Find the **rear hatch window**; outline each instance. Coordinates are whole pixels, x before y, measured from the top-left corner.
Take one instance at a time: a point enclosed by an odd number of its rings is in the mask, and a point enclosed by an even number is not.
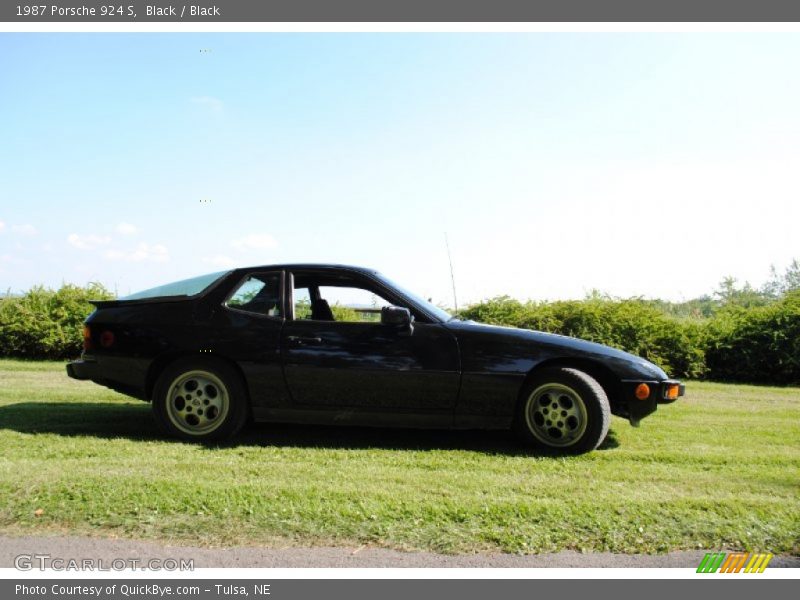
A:
[[[200,294],[231,271],[221,271],[171,283],[134,293],[118,299],[123,301],[167,297],[188,297]]]

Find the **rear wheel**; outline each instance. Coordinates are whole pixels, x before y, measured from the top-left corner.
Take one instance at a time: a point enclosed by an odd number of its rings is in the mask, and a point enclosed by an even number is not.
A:
[[[180,360],[168,366],[159,378],[155,386],[152,407],[157,422],[167,433],[187,440],[204,441],[218,441],[232,437],[241,429],[247,419],[248,405],[245,390],[240,377],[233,368],[223,362],[200,358]]]
[[[577,454],[590,451],[598,447],[607,435],[610,422],[610,406],[605,392],[598,382],[586,373],[577,369],[562,367],[551,367],[537,373],[523,391],[515,421],[515,428],[524,440],[535,445],[571,454]]]

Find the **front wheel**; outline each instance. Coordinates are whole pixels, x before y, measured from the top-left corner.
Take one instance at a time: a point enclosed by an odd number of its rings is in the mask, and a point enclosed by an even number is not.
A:
[[[154,416],[161,428],[171,435],[192,441],[219,441],[232,437],[241,429],[247,418],[247,402],[245,389],[237,372],[225,363],[203,358],[180,360],[168,366],[159,378],[155,386],[152,404]]]
[[[555,367],[543,369],[535,375],[523,392],[515,421],[515,429],[526,442],[565,453],[578,454],[596,449],[607,436],[610,420],[610,407],[606,393],[596,380],[584,372],[574,368]]]

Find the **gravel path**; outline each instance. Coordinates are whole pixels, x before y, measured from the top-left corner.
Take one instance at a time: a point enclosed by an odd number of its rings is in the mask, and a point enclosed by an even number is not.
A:
[[[68,536],[38,537],[16,537],[0,536],[0,567],[14,567],[14,556],[22,554],[45,554],[65,560],[91,558],[109,564],[115,558],[141,560],[175,558],[194,559],[195,568],[214,567],[478,567],[696,567],[707,551],[679,551],[658,555],[635,555],[604,553],[582,554],[570,551],[556,553],[524,556],[498,553],[494,554],[446,555],[424,552],[403,552],[371,547],[321,547],[301,548],[297,547],[275,548],[254,547],[204,548],[188,546],[173,546],[144,541]],[[800,568],[800,556],[777,556],[770,562],[770,567],[789,567]]]

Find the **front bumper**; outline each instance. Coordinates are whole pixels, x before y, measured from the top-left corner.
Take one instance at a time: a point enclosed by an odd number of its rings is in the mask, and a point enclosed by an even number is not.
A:
[[[625,415],[633,426],[637,426],[642,419],[656,411],[658,404],[670,403],[685,395],[685,385],[672,379],[660,381],[650,380],[629,380],[623,381],[623,398],[625,409]],[[636,392],[641,384],[646,384],[649,389],[649,396],[642,398],[637,397]],[[669,397],[668,390],[677,386],[677,396]]]

